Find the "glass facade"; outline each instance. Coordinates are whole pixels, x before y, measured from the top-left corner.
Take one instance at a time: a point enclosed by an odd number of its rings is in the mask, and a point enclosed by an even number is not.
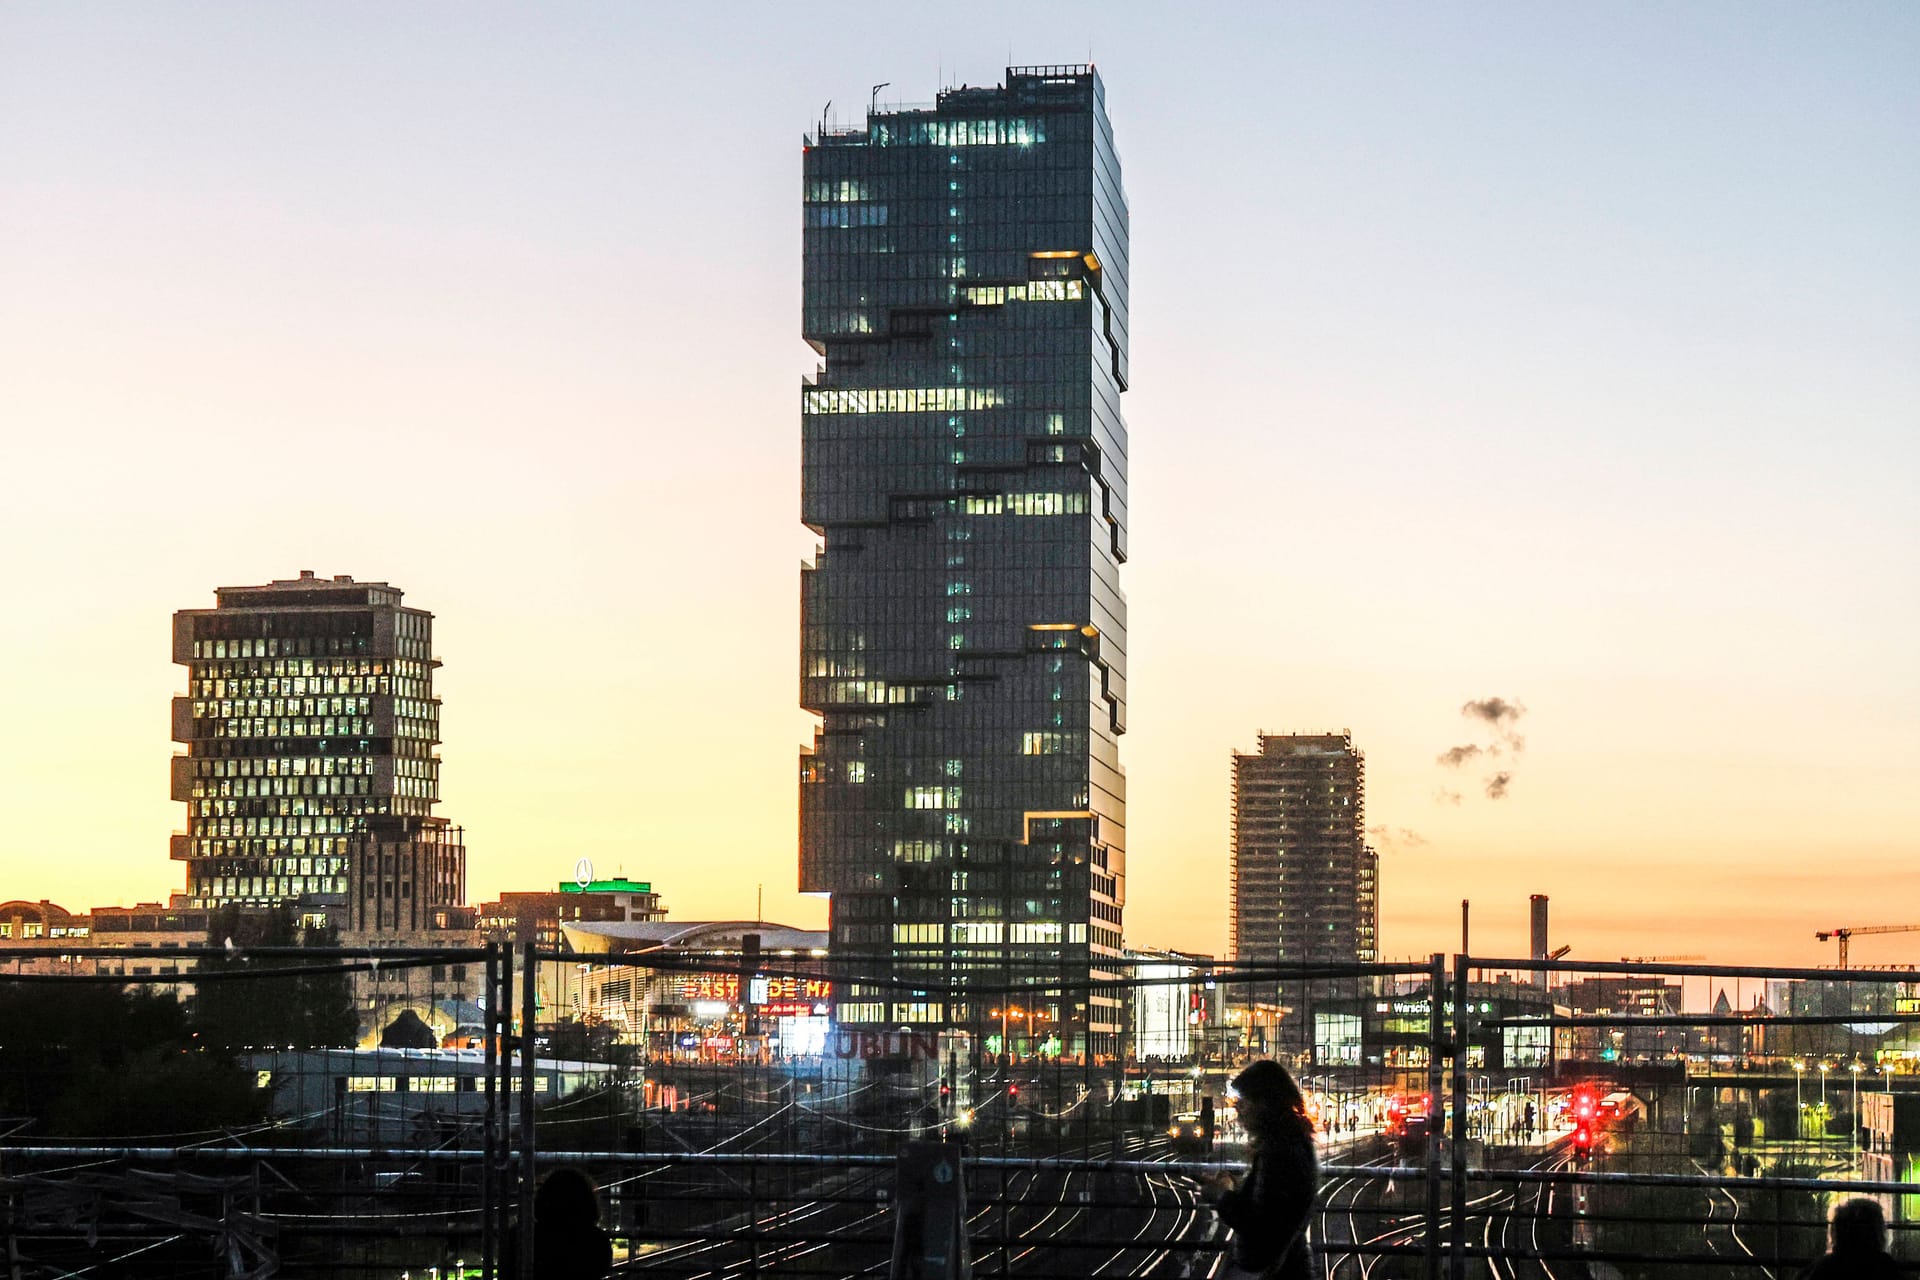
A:
[[[174,838],[173,856],[187,863],[187,895],[196,907],[279,904],[348,892],[355,854],[365,854],[375,832],[384,840],[439,824],[429,815],[439,796],[439,703],[432,691],[432,614],[400,605],[403,592],[387,584],[304,576],[263,586],[219,589],[216,608],[174,614],[174,661],[188,668],[188,693],[173,703],[174,739],[187,747],[173,764],[173,798],[187,805],[187,830]],[[441,869],[446,876],[463,880],[463,865]]]
[[[1117,747],[1125,726],[1126,615],[1118,568],[1125,561],[1128,214],[1101,85],[1091,66],[1010,68],[1004,87],[946,91],[934,108],[873,113],[862,130],[820,133],[805,149],[803,334],[824,360],[801,394],[803,519],[821,543],[802,579],[801,705],[821,718],[814,745],[801,759],[801,889],[832,895],[832,946],[871,975],[1069,977],[1006,1034],[1073,1054],[1107,1051],[1122,1029],[1119,999],[1073,986],[1120,952],[1125,878],[1125,784]],[[839,992],[843,1023],[985,1025],[996,1013],[924,993],[855,984]]]

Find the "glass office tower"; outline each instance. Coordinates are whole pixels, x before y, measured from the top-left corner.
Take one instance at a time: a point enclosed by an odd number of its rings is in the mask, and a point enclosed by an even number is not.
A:
[[[1128,214],[1100,80],[1091,66],[1009,68],[1004,87],[950,89],[932,107],[872,112],[860,130],[821,130],[805,149],[803,334],[824,360],[802,393],[803,519],[821,543],[802,579],[801,702],[821,723],[801,770],[801,890],[831,894],[832,943],[850,972],[896,979],[1064,980],[1037,1000],[948,1001],[928,992],[844,981],[836,994],[843,1024],[969,1026],[1011,1052],[1108,1053],[1118,1046],[1120,999],[1085,987],[1120,950],[1125,877],[1125,786],[1117,746],[1125,725],[1126,616],[1118,569],[1125,559]]]
[[[187,864],[187,894],[195,907],[300,905],[345,907],[352,892],[355,911],[340,923],[370,931],[422,926],[427,907],[459,903],[464,897],[464,851],[457,832],[431,813],[439,797],[439,701],[433,695],[432,614],[402,605],[402,591],[387,584],[303,573],[296,579],[218,590],[216,608],[181,610],[174,615],[173,658],[188,669],[188,693],[173,702],[173,736],[187,751],[173,758],[172,797],[187,804],[187,830],[173,838],[173,857]]]

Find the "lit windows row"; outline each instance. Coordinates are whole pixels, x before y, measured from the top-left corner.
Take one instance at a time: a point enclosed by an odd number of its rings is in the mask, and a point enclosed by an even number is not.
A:
[[[193,758],[192,771],[195,777],[262,777],[267,778],[321,776],[366,776],[374,773],[374,762],[369,756],[218,758]]]
[[[278,678],[301,678],[396,675],[424,675],[424,667],[404,662],[393,663],[380,659],[348,657],[322,657],[253,662],[207,662],[194,664],[194,675],[204,679],[273,677]]]
[[[809,331],[829,334],[869,334],[875,331],[872,316],[865,311],[853,310],[834,312],[815,318],[809,325]]]
[[[296,857],[304,854],[347,853],[348,840],[343,837],[232,839],[197,839],[192,842],[192,856],[196,859],[245,859],[249,860]]]
[[[485,1078],[479,1075],[445,1076],[361,1076],[347,1076],[347,1092],[400,1092],[423,1093],[477,1092],[484,1090]],[[534,1093],[550,1093],[551,1077],[541,1075],[534,1078]],[[516,1076],[511,1078],[509,1092],[521,1091],[522,1079]]]
[[[866,665],[863,659],[847,659],[837,655],[818,655],[809,660],[806,673],[810,677],[857,677],[866,675]]]
[[[930,1024],[943,1022],[945,1018],[943,1005],[935,1002],[907,1002],[894,1004],[892,1015],[888,1020],[892,1022]]]
[[[886,204],[831,204],[812,207],[805,210],[805,225],[809,227],[851,227],[884,226],[888,224],[889,210]]]
[[[355,737],[373,734],[377,731],[372,717],[341,716],[313,718],[258,717],[204,720],[213,730],[211,737],[233,739],[257,739],[275,737]]]
[[[1019,945],[1055,945],[1063,942],[1084,943],[1087,939],[1089,926],[1084,923],[1039,922],[1035,923],[959,922],[954,924],[932,923],[897,923],[891,926],[891,939],[895,944],[926,945],[953,943],[981,945],[1009,943]]]
[[[247,716],[318,715],[371,715],[372,699],[368,697],[337,697],[275,697],[260,699],[223,699],[192,702],[192,713],[195,718]]]
[[[893,943],[924,944],[941,943],[946,941],[945,926],[938,924],[894,924],[891,931]]]
[[[953,147],[1003,145],[1029,146],[1046,141],[1046,120],[1042,117],[975,120],[913,119],[877,120],[870,128],[870,141],[873,146],[929,145]]]
[[[962,788],[958,786],[918,786],[906,789],[902,807],[912,810],[935,810],[950,807],[958,807],[962,802]]]
[[[373,639],[368,636],[330,636],[326,637],[267,637],[203,640],[193,641],[190,657],[200,659],[306,657],[323,657],[371,653]]]
[[[189,693],[196,699],[214,699],[347,694],[399,694],[420,697],[428,696],[424,679],[411,680],[389,676],[344,676],[203,678],[190,681]]]
[[[345,893],[346,887],[345,877],[307,876],[224,876],[207,878],[201,882],[202,894],[216,899],[289,898],[308,893]]]
[[[999,306],[1011,302],[1074,301],[1085,297],[1085,284],[1079,280],[1034,280],[1025,284],[980,286],[968,286],[961,295],[967,303],[983,306]]]
[[[1001,393],[988,388],[967,387],[895,388],[810,388],[803,388],[802,409],[805,414],[950,412],[991,409],[1001,404]]]
[[[196,825],[192,834],[198,837],[265,837],[327,835],[343,834],[353,829],[357,823],[356,816],[341,815],[304,816],[256,815],[237,817],[202,818]]]
[[[866,182],[854,179],[806,182],[804,198],[807,203],[846,202],[864,201],[870,198],[869,188]]]
[[[939,840],[897,839],[892,844],[892,856],[894,861],[912,863],[929,863],[952,856],[947,842]]]
[[[969,497],[956,500],[959,510],[964,514],[972,516],[992,516],[1004,514],[1027,516],[1082,515],[1089,511],[1089,494],[1084,492],[1067,493],[1043,492]]]

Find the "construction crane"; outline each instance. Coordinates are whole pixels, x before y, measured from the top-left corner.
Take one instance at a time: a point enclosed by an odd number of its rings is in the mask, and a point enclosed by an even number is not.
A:
[[[1674,963],[1701,962],[1705,960],[1706,956],[1695,954],[1685,954],[1683,955],[1662,955],[1622,957],[1622,963]]]
[[[1902,924],[1898,925],[1883,925],[1848,928],[1844,927],[1816,932],[1814,936],[1821,942],[1837,939],[1839,944],[1838,953],[1839,969],[1849,968],[1849,939],[1853,936],[1860,935],[1920,932],[1920,924]]]

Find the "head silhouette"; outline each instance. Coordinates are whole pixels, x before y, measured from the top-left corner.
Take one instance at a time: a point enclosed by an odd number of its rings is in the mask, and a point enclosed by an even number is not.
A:
[[[1832,1210],[1829,1223],[1830,1249],[1835,1254],[1864,1254],[1885,1253],[1888,1233],[1883,1210],[1877,1201],[1861,1197],[1844,1200]]]
[[[534,1200],[534,1215],[537,1225],[557,1227],[597,1225],[600,1217],[598,1200],[593,1182],[581,1170],[563,1166],[550,1172],[536,1190]]]
[[[1242,1124],[1256,1140],[1294,1130],[1311,1130],[1311,1121],[1307,1118],[1305,1100],[1296,1083],[1284,1067],[1272,1060],[1262,1059],[1250,1064],[1233,1079],[1231,1087],[1239,1099]]]

